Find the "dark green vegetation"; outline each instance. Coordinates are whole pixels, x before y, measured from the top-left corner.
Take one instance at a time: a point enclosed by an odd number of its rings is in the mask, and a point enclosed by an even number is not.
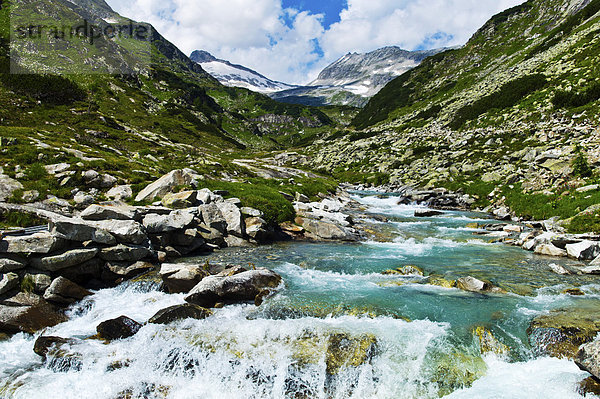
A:
[[[8,211],[0,210],[0,228],[15,227],[31,227],[36,226],[43,225],[47,223],[45,220],[38,218],[31,214],[21,212],[13,211]]]
[[[595,83],[581,91],[557,91],[552,101],[552,103],[555,107],[560,108],[581,107],[600,99],[600,83]]]

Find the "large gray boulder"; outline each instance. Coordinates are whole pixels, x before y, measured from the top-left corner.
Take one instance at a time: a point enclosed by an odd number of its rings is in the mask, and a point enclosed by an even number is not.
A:
[[[0,273],[4,273],[19,270],[24,268],[27,264],[27,260],[17,255],[3,254],[0,257]]]
[[[120,244],[114,247],[104,248],[100,251],[100,258],[107,261],[117,261],[121,262],[125,261],[130,262],[135,262],[150,256],[153,253],[147,248],[142,246],[136,245],[130,245]]]
[[[276,272],[261,268],[256,270],[246,271],[233,275],[228,275],[227,273],[206,277],[191,290],[185,300],[190,303],[209,308],[220,302],[227,303],[232,303],[248,301],[254,301],[258,295],[265,290],[277,288],[280,284],[282,279]]]
[[[172,264],[166,263],[162,265],[159,273],[165,285],[170,293],[187,293],[199,283],[204,278],[210,274],[201,265],[193,264]]]
[[[31,260],[31,265],[37,269],[54,272],[81,264],[94,258],[99,253],[99,249],[95,248],[90,248],[88,249],[76,249],[67,251],[61,254],[47,257],[35,258]]]
[[[298,218],[300,223],[305,230],[315,236],[315,238],[327,240],[334,240],[355,241],[357,238],[356,234],[350,229],[331,222],[307,218]]]
[[[45,300],[62,305],[68,305],[81,300],[85,297],[92,294],[91,292],[61,276],[52,281],[51,285],[47,289],[43,296]]]
[[[593,241],[585,240],[578,243],[566,245],[566,250],[569,257],[580,260],[592,260],[600,255],[600,243]]]
[[[117,241],[121,243],[132,244],[141,244],[147,241],[148,238],[142,225],[136,221],[130,220],[103,220],[105,221],[91,222],[93,226],[100,230],[106,231],[116,238]]]
[[[197,191],[193,190],[176,193],[169,193],[165,195],[161,201],[162,205],[169,208],[178,209],[182,209],[191,207],[197,204]]]
[[[26,236],[6,236],[1,239],[0,244],[0,253],[19,254],[27,254],[31,253],[36,254],[46,254],[60,249],[65,244],[64,240],[55,235],[48,232],[41,232]]]
[[[489,282],[480,280],[475,278],[471,276],[460,278],[456,281],[456,287],[462,290],[471,292],[488,293],[502,293],[504,292],[501,288],[496,287]]]
[[[0,174],[0,202],[4,202],[8,200],[12,195],[14,191],[23,189],[23,185],[19,182],[15,180],[4,174]]]
[[[227,227],[227,232],[232,235],[239,237],[243,237],[245,234],[245,226],[241,211],[234,203],[226,201],[218,202],[217,205],[223,216],[225,220]]]
[[[164,233],[184,229],[194,223],[195,216],[195,212],[186,209],[184,210],[180,210],[174,211],[167,215],[148,214],[144,217],[143,224],[148,233],[155,234]]]
[[[600,379],[600,340],[597,339],[589,343],[580,346],[575,358],[575,363],[583,370],[588,372],[594,376],[595,378]]]
[[[106,197],[113,200],[125,200],[130,199],[133,195],[133,193],[131,185],[120,185],[122,186],[117,186],[112,188],[106,193]]]
[[[568,252],[564,250],[557,247],[550,243],[548,244],[541,244],[536,247],[534,252],[537,254],[551,256],[562,257],[566,257]]]
[[[590,264],[590,266],[600,266],[600,255],[596,257]]]
[[[11,334],[20,332],[33,333],[44,328],[53,326],[67,320],[66,316],[58,311],[57,308],[37,295],[22,292],[9,299],[0,302],[0,332]]]
[[[113,245],[117,242],[115,237],[106,230],[100,228],[94,225],[94,222],[88,221],[78,218],[69,218],[64,217],[50,221],[51,232],[65,239],[79,242],[92,241],[100,244]]]
[[[4,295],[6,293],[11,291],[19,286],[19,278],[17,274],[13,273],[8,273],[4,274],[0,274],[0,295]]]
[[[90,206],[80,213],[80,217],[85,220],[99,221],[108,220],[132,220],[136,218],[137,212],[135,207],[126,205],[97,205],[95,204]]]
[[[219,207],[216,203],[211,202],[210,204],[201,205],[198,207],[202,220],[203,224],[207,227],[215,229],[222,233],[226,233],[227,227],[227,222],[224,216]]]
[[[173,191],[176,187],[181,186],[190,185],[194,183],[195,179],[193,171],[187,169],[183,170],[173,170],[147,186],[135,197],[135,202],[152,201],[156,198],[161,199],[167,194]]]

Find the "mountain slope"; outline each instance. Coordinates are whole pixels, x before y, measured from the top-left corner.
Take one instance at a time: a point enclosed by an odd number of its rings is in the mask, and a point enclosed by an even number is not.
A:
[[[240,65],[233,64],[228,61],[218,59],[206,51],[196,50],[190,56],[191,60],[201,65],[202,68],[209,73],[223,84],[230,87],[242,87],[257,92],[266,94],[278,91],[291,89],[295,86],[271,80],[255,71]]]
[[[369,97],[373,96],[390,81],[420,64],[425,58],[436,54],[443,49],[411,52],[393,46],[383,48],[364,54],[350,53],[342,57],[327,67],[319,74],[318,78],[306,86],[271,94],[272,98],[285,102],[314,105],[321,105],[332,104],[362,106],[366,104]]]
[[[462,48],[447,51],[428,58],[415,68],[397,78],[384,87],[352,121],[353,129],[337,132],[312,147],[313,165],[331,173],[344,180],[459,189],[477,197],[479,206],[493,204],[503,215],[507,206],[517,215],[536,220],[557,216],[574,222],[572,231],[586,231],[586,223],[599,224],[597,213],[584,212],[586,208],[600,201],[600,194],[592,190],[600,175],[600,0],[531,0],[492,17]]]

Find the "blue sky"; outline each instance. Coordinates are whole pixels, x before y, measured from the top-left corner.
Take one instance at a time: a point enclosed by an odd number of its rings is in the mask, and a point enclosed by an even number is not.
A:
[[[106,0],[116,11],[135,20],[152,23],[158,31],[187,54],[197,49],[207,50],[217,57],[252,68],[270,78],[288,83],[305,84],[314,79],[323,68],[349,52],[367,52],[386,46],[398,46],[407,50],[417,50],[462,45],[494,14],[523,2],[525,0]]]

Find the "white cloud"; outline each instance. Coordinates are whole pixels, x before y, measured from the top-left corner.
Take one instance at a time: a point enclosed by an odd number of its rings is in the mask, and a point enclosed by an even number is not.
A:
[[[426,43],[429,48],[463,44],[493,14],[522,2],[524,0],[348,0],[348,6],[340,13],[340,21],[325,29],[323,25],[323,16],[293,9],[283,9],[280,0],[107,0],[120,13],[131,18],[152,23],[164,36],[188,54],[197,49],[206,50],[221,58],[250,67],[270,78],[290,83],[305,83],[313,79],[321,69],[345,53],[370,51],[384,46],[395,45],[411,50]],[[318,54],[315,47],[316,42],[323,49],[324,57]]]

